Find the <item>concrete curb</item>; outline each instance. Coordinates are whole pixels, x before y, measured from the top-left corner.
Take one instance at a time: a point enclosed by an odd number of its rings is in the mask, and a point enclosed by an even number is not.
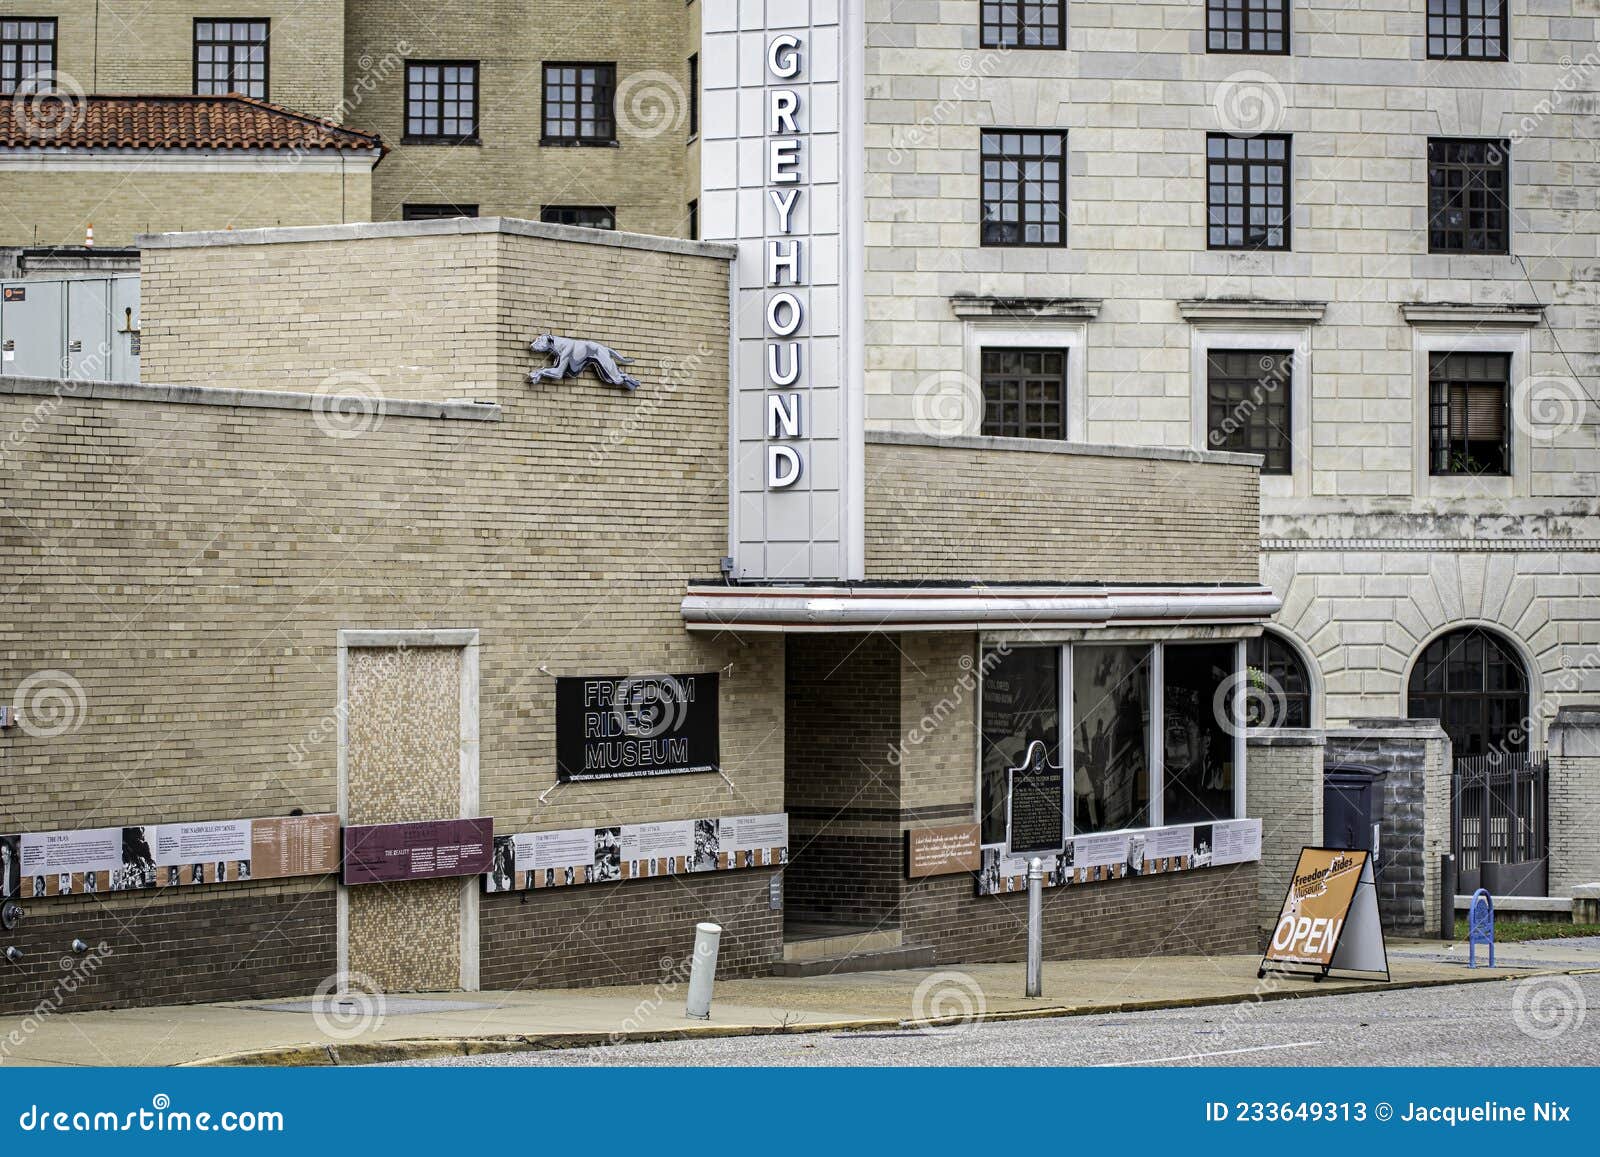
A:
[[[677,1028],[620,1033],[574,1032],[500,1036],[404,1039],[342,1043],[306,1044],[220,1055],[182,1063],[179,1067],[317,1067],[444,1059],[466,1056],[682,1040],[750,1036],[798,1035],[835,1032],[953,1028],[967,1023],[962,1017],[921,1019],[871,1018],[775,1025],[684,1026]],[[984,1014],[981,1021],[1001,1022],[1231,1005],[1381,991],[1443,987],[1557,975],[1584,975],[1600,973],[1600,968],[1583,967],[1540,970],[1498,971],[1492,974],[1386,982],[1357,982],[1331,988],[1308,980],[1303,988],[1211,996],[1129,1001],[1111,1004],[1050,1006]]]

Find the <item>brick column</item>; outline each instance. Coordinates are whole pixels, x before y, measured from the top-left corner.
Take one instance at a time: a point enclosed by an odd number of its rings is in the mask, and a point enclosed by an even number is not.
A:
[[[1549,889],[1552,895],[1569,896],[1575,886],[1600,883],[1600,705],[1573,705],[1560,707],[1549,731]]]
[[[1323,843],[1323,760],[1325,740],[1323,732],[1313,729],[1278,729],[1248,734],[1246,815],[1262,819],[1262,858],[1259,876],[1259,924],[1264,931],[1274,926],[1301,848]]]

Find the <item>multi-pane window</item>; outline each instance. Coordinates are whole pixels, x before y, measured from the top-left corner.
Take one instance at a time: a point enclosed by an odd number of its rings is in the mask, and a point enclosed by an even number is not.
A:
[[[1299,655],[1289,644],[1269,631],[1246,642],[1247,674],[1253,686],[1260,682],[1263,694],[1248,696],[1246,702],[1246,724],[1251,727],[1307,728],[1311,726],[1311,684],[1306,668]]]
[[[1290,0],[1207,0],[1207,50],[1213,53],[1287,54],[1289,50]]]
[[[541,208],[541,222],[610,230],[615,228],[615,211],[613,207],[566,205],[546,205]]]
[[[1508,18],[1505,0],[1427,0],[1427,56],[1434,59],[1507,60]]]
[[[1227,134],[1207,134],[1208,247],[1214,249],[1285,250],[1290,247],[1291,148],[1288,135],[1235,136]]]
[[[13,95],[22,83],[37,75],[53,73],[55,66],[57,23],[55,19],[40,19],[5,17],[0,19],[0,95]]]
[[[1502,352],[1437,352],[1430,355],[1429,425],[1430,429],[1430,473],[1436,475],[1502,475],[1510,473],[1509,420],[1510,354]]]
[[[1460,628],[1434,640],[1417,656],[1408,685],[1407,709],[1409,717],[1438,719],[1451,739],[1455,757],[1527,750],[1528,679],[1523,664],[1507,642],[1479,627]]]
[[[1035,2],[1028,0],[981,0],[981,43],[983,47],[1062,48],[1066,47],[1066,0]]]
[[[402,207],[402,219],[408,221],[446,219],[463,217],[474,218],[478,216],[478,206],[474,204],[470,205],[445,203],[405,203]]]
[[[262,100],[267,99],[269,21],[262,19],[223,20],[219,19],[196,19],[194,23],[194,92],[199,95],[217,95],[236,93]]]
[[[1063,439],[1067,437],[1066,409],[1068,352],[1063,349],[1031,348],[984,348],[981,360],[981,385],[983,400],[982,434],[989,436]]]
[[[1509,170],[1509,141],[1492,139],[1431,138],[1428,143],[1429,252],[1500,254],[1510,253]]]
[[[407,62],[405,138],[410,141],[453,142],[476,141],[478,134],[478,64],[467,61]]]
[[[988,246],[1063,246],[1066,240],[1066,133],[1058,132],[987,130],[981,136],[982,194],[981,244]]]
[[[615,65],[607,63],[548,63],[544,65],[543,130],[542,143],[571,145],[612,144],[616,141],[614,111]]]
[[[1292,474],[1291,402],[1293,367],[1293,351],[1270,350],[1211,349],[1208,353],[1207,401],[1208,417],[1208,446],[1213,449],[1262,454],[1262,474]]]

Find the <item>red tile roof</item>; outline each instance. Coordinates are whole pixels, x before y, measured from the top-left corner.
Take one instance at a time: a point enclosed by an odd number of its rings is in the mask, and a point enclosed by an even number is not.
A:
[[[264,150],[349,149],[387,151],[377,135],[345,129],[332,122],[241,95],[207,96],[178,95],[86,96],[63,93],[41,93],[0,103],[0,147],[72,149],[108,148],[203,150],[221,149]]]

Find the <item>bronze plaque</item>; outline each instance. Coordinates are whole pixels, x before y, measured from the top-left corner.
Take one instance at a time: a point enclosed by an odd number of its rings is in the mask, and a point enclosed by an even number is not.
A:
[[[916,878],[977,872],[981,865],[980,830],[977,823],[944,827],[915,829],[908,832],[907,877]]]

